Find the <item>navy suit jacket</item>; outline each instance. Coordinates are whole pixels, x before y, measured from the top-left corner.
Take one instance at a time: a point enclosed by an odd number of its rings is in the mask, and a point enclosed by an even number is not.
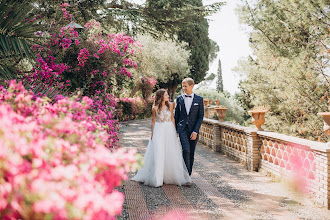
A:
[[[194,95],[194,96],[192,104],[190,109],[189,114],[187,114],[183,95],[178,96],[176,99],[175,115],[174,115],[177,133],[181,133],[186,127],[187,125],[189,133],[195,132],[199,135],[199,130],[201,126],[203,120],[204,114],[203,98],[202,97],[195,94]]]

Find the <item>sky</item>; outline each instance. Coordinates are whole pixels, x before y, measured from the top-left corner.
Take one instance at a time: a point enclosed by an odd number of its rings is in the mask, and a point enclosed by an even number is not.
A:
[[[208,74],[212,73],[216,74],[218,66],[218,59],[221,58],[222,68],[222,73],[224,89],[225,90],[232,94],[239,91],[238,84],[240,79],[239,74],[233,71],[237,64],[237,61],[241,58],[248,57],[248,55],[252,53],[248,41],[248,34],[244,27],[239,23],[239,19],[237,13],[236,15],[235,9],[242,0],[222,0],[227,3],[222,7],[220,11],[208,17],[209,21],[209,36],[212,40],[216,41],[220,48],[220,52],[218,54],[218,58],[214,60],[214,62],[210,64]],[[203,5],[211,4],[218,1],[216,0],[203,0]],[[216,78],[210,85],[211,88],[216,88]],[[131,0],[131,2],[140,3],[144,3],[144,0]]]
[[[209,73],[217,74],[218,62],[219,57],[222,65],[222,73],[224,89],[232,94],[239,91],[238,84],[240,79],[239,74],[233,71],[237,64],[237,61],[241,58],[248,57],[248,55],[252,53],[249,45],[248,38],[248,33],[245,27],[239,23],[239,19],[237,13],[236,15],[235,9],[241,1],[239,0],[228,0],[218,13],[211,15],[213,16],[208,17],[209,21],[209,36],[212,40],[216,41],[220,48],[220,51],[216,60],[212,63],[210,65]],[[209,4],[216,2],[213,0],[203,0],[204,5]],[[211,83],[211,87],[216,88],[216,79]]]

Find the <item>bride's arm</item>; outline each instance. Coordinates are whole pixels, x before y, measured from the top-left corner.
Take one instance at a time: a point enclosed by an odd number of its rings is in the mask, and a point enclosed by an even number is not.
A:
[[[172,123],[173,122],[175,128],[176,126],[176,125],[174,117],[174,112],[173,114],[175,104],[173,103],[168,103],[170,104],[171,118]]]
[[[156,114],[156,110],[154,106],[152,108],[152,116],[151,131],[151,140],[153,136],[154,125],[155,125]]]

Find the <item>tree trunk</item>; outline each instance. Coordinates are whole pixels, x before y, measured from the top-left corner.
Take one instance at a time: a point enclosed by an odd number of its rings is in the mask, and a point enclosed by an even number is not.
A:
[[[140,85],[135,85],[133,89],[130,94],[130,97],[133,97],[138,90],[140,89]]]
[[[173,84],[169,85],[168,90],[169,98],[170,96],[171,101],[174,101],[175,100],[175,96],[176,90],[178,86],[178,84],[174,83],[176,84]]]

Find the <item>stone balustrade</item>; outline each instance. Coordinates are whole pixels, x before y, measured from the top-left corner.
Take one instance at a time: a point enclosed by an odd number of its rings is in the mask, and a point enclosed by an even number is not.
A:
[[[301,180],[300,182],[310,193],[314,194],[317,201],[323,205],[330,209],[330,144],[306,140],[277,133],[268,131],[259,131],[255,129],[232,124],[228,122],[222,122],[215,120],[204,118],[200,131],[199,141],[204,144],[210,147],[217,152],[221,152],[231,158],[245,164],[248,170],[262,172],[271,176],[287,180],[291,178],[296,177]]]

